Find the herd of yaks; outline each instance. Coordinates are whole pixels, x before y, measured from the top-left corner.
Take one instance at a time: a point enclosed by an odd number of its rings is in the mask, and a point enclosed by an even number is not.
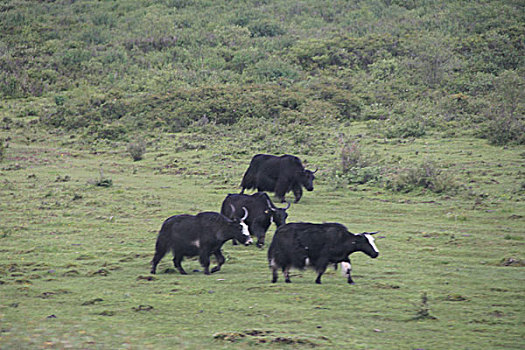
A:
[[[286,223],[287,213],[290,203],[284,208],[277,208],[264,191],[273,192],[281,202],[285,202],[285,194],[292,191],[297,203],[302,195],[302,188],[312,192],[315,171],[305,169],[300,159],[291,155],[276,156],[263,154],[258,154],[253,157],[241,183],[241,194],[229,194],[222,203],[221,212],[203,212],[196,215],[185,214],[172,216],[164,221],[157,238],[152,264],[151,273],[155,275],[158,264],[168,251],[172,251],[174,267],[182,274],[187,274],[181,264],[184,257],[198,257],[205,274],[218,272],[225,261],[221,249],[224,243],[229,240],[247,245],[254,243],[250,235],[256,236],[259,249],[263,246],[266,232],[273,221],[278,226],[268,250],[268,260],[272,275],[272,283],[278,280],[278,269],[282,270],[286,282],[291,283],[289,272],[291,268],[303,269],[307,267],[313,268],[317,273],[316,283],[321,284],[321,277],[329,265],[341,263],[343,272],[349,283],[353,283],[349,255],[360,250],[372,258],[376,258],[379,254],[372,235],[378,232],[350,233],[344,225],[337,223]],[[214,254],[218,264],[210,270],[210,258]],[[251,195],[244,194],[245,189],[255,189],[259,192]]]

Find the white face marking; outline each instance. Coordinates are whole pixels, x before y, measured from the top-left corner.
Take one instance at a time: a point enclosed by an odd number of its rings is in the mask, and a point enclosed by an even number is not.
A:
[[[374,242],[375,240],[371,235],[367,234],[363,235],[367,238],[370,244],[373,248],[376,253],[380,253],[379,252]]]
[[[308,266],[310,265],[310,260],[311,259],[307,258],[305,260],[305,265]]]
[[[351,264],[347,262],[341,262],[341,273],[343,277],[348,277],[350,275],[351,269]]]
[[[198,240],[194,240],[196,241],[193,241],[190,243],[198,248],[200,247],[200,241]]]
[[[242,234],[248,237],[248,241],[247,239],[246,244],[253,243],[253,241],[250,235],[249,228],[248,230],[248,225],[243,222],[240,222],[240,224],[242,227]]]

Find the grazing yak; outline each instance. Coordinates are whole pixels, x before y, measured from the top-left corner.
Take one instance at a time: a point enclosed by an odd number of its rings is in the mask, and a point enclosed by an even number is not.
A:
[[[274,236],[268,251],[268,257],[269,265],[272,271],[272,283],[276,282],[278,278],[277,270],[281,268],[287,283],[291,282],[289,274],[290,268],[303,269],[308,266],[314,268],[318,274],[315,282],[321,285],[321,277],[329,264],[344,262],[343,271],[344,275],[348,277],[348,283],[353,283],[350,274],[350,262],[349,255],[358,250],[375,259],[379,254],[372,235],[377,232],[354,234],[349,232],[344,225],[337,223],[325,223],[321,224],[305,223],[288,223],[278,228]]]
[[[157,237],[155,253],[152,263],[151,273],[155,275],[157,265],[169,249],[173,254],[173,262],[176,269],[182,274],[187,274],[181,265],[183,258],[188,257],[199,256],[199,260],[204,269],[204,273],[209,275],[210,255],[215,255],[218,265],[212,268],[211,273],[219,271],[224,263],[225,259],[221,251],[221,247],[226,241],[234,238],[248,246],[253,242],[249,234],[247,226],[244,222],[248,215],[246,208],[243,208],[244,214],[243,218],[233,220],[228,218],[221,214],[214,212],[206,212],[200,213],[194,216],[185,214],[173,216],[165,220]]]
[[[243,177],[241,184],[242,189],[241,194],[247,189],[255,189],[262,191],[274,192],[276,196],[281,202],[285,202],[285,194],[290,191],[293,191],[296,204],[302,196],[302,187],[304,187],[309,191],[313,191],[314,172],[305,169],[301,161],[298,157],[291,155],[278,156],[263,154],[258,154],[253,157],[248,168]]]
[[[238,194],[228,194],[224,200],[221,207],[221,214],[232,219],[238,218],[241,214],[241,208],[245,207],[248,211],[248,216],[244,221],[248,226],[249,232],[257,238],[256,246],[260,248],[264,245],[266,233],[272,221],[279,227],[285,224],[287,216],[286,210],[290,207],[290,203],[284,208],[277,208],[271,201],[268,195],[263,192],[258,192],[252,195]],[[238,243],[233,238],[233,244],[236,245]]]

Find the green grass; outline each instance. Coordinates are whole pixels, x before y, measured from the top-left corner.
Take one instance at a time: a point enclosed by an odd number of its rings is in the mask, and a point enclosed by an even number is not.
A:
[[[68,348],[246,348],[254,346],[266,348],[299,347],[376,349],[415,348],[449,349],[494,348],[518,349],[523,347],[524,321],[523,271],[519,265],[504,266],[503,259],[523,259],[525,209],[523,191],[518,186],[523,169],[522,148],[497,148],[475,139],[446,140],[431,136],[405,143],[384,143],[367,135],[360,140],[364,151],[387,163],[393,158],[411,163],[429,156],[450,168],[467,187],[455,195],[424,193],[394,193],[380,186],[354,185],[333,188],[332,170],[338,166],[337,136],[328,126],[316,131],[328,135],[323,141],[329,152],[320,152],[315,140],[309,154],[297,153],[313,167],[320,167],[314,192],[305,192],[302,201],[289,209],[289,221],[338,221],[354,232],[379,230],[380,258],[373,260],[358,252],[352,256],[355,285],[348,285],[338,271],[329,268],[321,285],[316,285],[314,271],[293,271],[291,284],[285,284],[281,275],[278,284],[271,284],[265,249],[227,245],[223,246],[227,261],[220,272],[207,277],[201,272],[182,276],[174,272],[169,255],[162,260],[155,276],[148,274],[156,237],[163,220],[173,214],[217,210],[226,194],[238,191],[238,183],[252,155],[266,146],[235,137],[237,129],[214,135],[203,131],[192,134],[164,134],[150,140],[143,160],[134,163],[124,143],[76,145],[59,135],[47,135],[18,128],[13,132],[0,169],[0,323],[0,345],[1,349]],[[95,186],[102,167],[104,177],[112,180],[112,187]],[[367,130],[364,125],[356,124],[344,131],[349,135]],[[201,269],[196,259],[183,262],[187,270]],[[425,308],[432,318],[416,319]],[[182,147],[185,143],[203,144],[204,148]],[[269,244],[274,231],[272,226],[266,239]],[[424,292],[429,297],[426,305],[421,304]],[[293,152],[293,144],[284,150]]]
[[[525,182],[523,4],[518,1],[284,1],[159,0],[153,1],[44,1],[10,0],[0,4],[0,349],[71,348],[82,349],[233,348],[412,349],[520,349],[524,348]],[[174,272],[169,257],[162,260],[154,277],[149,272],[156,236],[164,219],[175,214],[218,210],[227,193],[235,193],[254,153],[297,154],[316,173],[315,188],[289,209],[289,221],[341,222],[354,232],[379,230],[380,258],[373,260],[360,253],[351,256],[356,285],[348,286],[338,271],[328,270],[320,287],[313,271],[293,271],[292,284],[271,284],[265,248],[224,246],[227,262],[220,272],[209,277],[197,272],[184,277]],[[145,147],[142,161],[134,161],[129,151],[131,143]],[[195,259],[183,263],[188,271],[201,268]],[[362,158],[356,167],[345,167],[358,155]],[[265,242],[269,243],[275,230],[271,227]]]

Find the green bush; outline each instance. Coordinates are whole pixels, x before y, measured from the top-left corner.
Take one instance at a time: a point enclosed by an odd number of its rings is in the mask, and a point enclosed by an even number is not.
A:
[[[488,139],[491,144],[498,145],[503,145],[511,143],[518,144],[525,144],[525,90],[525,79],[523,76],[523,71],[520,72],[512,70],[502,72],[502,74],[494,81],[495,91],[491,96],[491,103],[485,112],[488,120],[485,125],[481,130],[480,136]]]
[[[431,161],[426,161],[421,164],[413,167],[403,168],[391,173],[386,183],[386,187],[396,192],[410,192],[419,189],[426,189],[436,193],[454,192],[458,190],[459,186],[452,175],[440,169],[436,163]]]
[[[525,119],[517,117],[506,116],[496,113],[491,120],[487,122],[480,132],[480,136],[485,138],[493,145],[498,145],[500,146],[510,144],[516,144],[521,145],[525,144]]]
[[[259,22],[251,23],[248,27],[252,37],[272,37],[285,34],[285,30],[281,28],[278,24],[270,22],[264,21]]]
[[[4,157],[5,157],[6,149],[7,148],[3,141],[4,140],[0,141],[0,161],[3,161]]]
[[[125,140],[127,137],[127,130],[125,126],[117,124],[113,125],[114,124],[92,124],[87,130],[85,136],[89,139],[102,139],[114,141],[119,140]]]
[[[146,151],[146,145],[144,141],[136,141],[138,142],[133,142],[128,144],[127,149],[128,152],[134,161],[138,161],[143,159],[143,156]]]
[[[340,143],[342,144],[341,151],[341,169],[344,175],[353,169],[366,167],[368,163],[361,151],[360,146],[358,142],[354,141],[350,144],[346,143],[341,134],[340,139]]]

